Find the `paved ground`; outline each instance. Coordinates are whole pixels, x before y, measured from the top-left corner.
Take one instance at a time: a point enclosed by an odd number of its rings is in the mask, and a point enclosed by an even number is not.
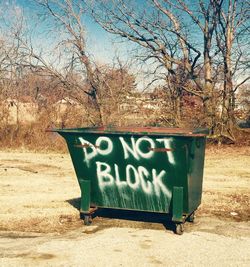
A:
[[[88,227],[83,225],[78,213],[80,191],[68,155],[62,154],[35,153],[16,151],[0,151],[0,266],[140,266],[249,266],[250,258],[249,187],[250,189],[250,148],[231,148],[221,150],[209,149],[207,153],[204,179],[203,202],[197,213],[195,224],[186,223],[184,235],[178,236],[173,233],[170,225],[163,226],[161,217],[141,217],[137,215],[136,221],[130,220],[122,213],[101,213],[95,218],[92,226]]]

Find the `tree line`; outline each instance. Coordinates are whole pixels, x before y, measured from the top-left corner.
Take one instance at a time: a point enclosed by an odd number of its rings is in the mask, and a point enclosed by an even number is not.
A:
[[[142,69],[148,70],[144,73],[155,99],[165,103],[160,112],[156,112],[155,119],[140,122],[141,124],[171,126],[179,127],[184,125],[209,128],[211,136],[220,142],[224,139],[235,141],[235,131],[237,120],[237,104],[240,94],[248,96],[249,88],[249,12],[250,2],[242,0],[150,0],[142,1],[120,0],[113,1],[99,0],[95,1],[85,0],[35,0],[30,2],[39,16],[33,17],[33,23],[46,25],[48,35],[56,40],[54,48],[48,51],[35,45],[32,30],[27,23],[27,16],[18,9],[15,15],[15,20],[7,18],[1,28],[0,43],[0,94],[2,99],[8,95],[22,95],[31,93],[35,102],[41,95],[49,97],[62,94],[72,98],[84,107],[84,115],[87,116],[86,125],[124,124],[124,116],[129,116],[129,109],[125,115],[120,111],[120,104],[130,95],[143,95],[136,88],[136,74],[133,66],[141,64]],[[107,31],[133,48],[130,58],[126,63],[117,56],[112,64],[100,65],[91,57],[91,48],[86,45],[87,34],[84,20],[86,16]],[[31,85],[27,83],[31,76],[36,82]],[[26,86],[21,86],[26,80]],[[250,115],[247,109],[246,117]],[[1,13],[7,12],[2,8]],[[190,101],[195,104],[190,106]]]

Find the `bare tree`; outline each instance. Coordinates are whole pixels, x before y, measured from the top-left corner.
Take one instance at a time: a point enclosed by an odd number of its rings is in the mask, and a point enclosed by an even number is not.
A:
[[[16,110],[16,115],[15,113],[16,121],[16,126],[15,131],[19,131],[19,105],[20,93],[18,85],[19,85],[20,76],[22,75],[22,70],[19,65],[19,50],[20,48],[18,43],[17,43],[6,34],[0,41],[1,45],[0,52],[0,98],[5,101],[5,109],[7,104],[6,100],[9,98],[9,100],[14,100],[10,102],[12,106],[15,106]],[[8,106],[6,112],[5,117],[8,117]],[[3,119],[4,117],[0,118]],[[8,123],[8,121],[5,122]]]
[[[222,58],[228,58],[228,56],[221,54],[221,50],[216,41],[216,33],[222,25],[236,16],[238,20],[246,19],[246,13],[239,8],[236,13],[232,3],[237,1],[225,0],[226,1],[211,0],[207,1],[203,0],[192,1],[179,0],[175,1],[169,0],[152,0],[144,1],[144,5],[140,5],[136,2],[127,0],[107,1],[99,0],[92,10],[92,13],[96,21],[107,31],[130,41],[136,44],[144,50],[146,59],[156,59],[159,63],[151,66],[155,71],[165,69],[166,84],[170,83],[170,87],[175,87],[178,96],[178,90],[184,91],[199,97],[203,101],[204,113],[206,118],[205,125],[209,127],[211,135],[215,135],[218,131],[217,113],[218,105],[218,90],[220,81],[218,79],[218,61],[222,63]],[[224,38],[220,38],[221,45],[225,47],[226,39],[224,34]],[[226,84],[230,84],[229,79],[228,70],[225,78]],[[222,21],[223,13],[231,19]],[[230,94],[227,89],[222,89],[226,95]],[[229,30],[224,32],[232,37]],[[234,28],[238,29],[239,25],[234,24]],[[248,1],[238,1],[242,3]],[[230,23],[226,25],[230,28]],[[232,42],[237,39],[231,39]]]
[[[113,2],[112,6],[101,3],[93,12],[96,21],[107,31],[127,39],[139,45],[144,48],[148,58],[156,58],[159,64],[156,68],[160,66],[166,70],[166,80],[174,75],[175,85],[179,90],[181,89],[198,96],[203,99],[206,113],[209,113],[211,120],[208,124],[212,127],[214,123],[214,112],[208,110],[212,106],[206,103],[213,100],[213,89],[214,85],[212,80],[211,51],[212,36],[214,31],[215,23],[214,15],[211,19],[211,3],[205,8],[203,1],[198,1],[204,19],[204,23],[191,11],[189,6],[183,1],[159,1],[157,0],[147,1],[148,6],[145,10],[140,7],[136,7],[129,1],[120,0]],[[188,31],[188,26],[185,22],[188,16],[191,18],[193,31],[201,31],[204,37],[204,48],[200,49],[200,43],[194,42],[194,36],[190,36],[190,31]],[[199,74],[202,69],[201,55],[204,54],[204,76],[203,81]],[[183,69],[182,74],[181,84],[175,84],[179,81],[177,69]],[[193,83],[183,83],[183,78]]]
[[[118,105],[116,100],[117,94],[114,98],[114,82],[109,80],[107,73],[121,72],[124,80],[129,77],[125,66],[110,66],[102,67],[95,63],[91,58],[87,51],[86,44],[86,34],[85,27],[83,20],[87,7],[84,1],[78,0],[74,1],[68,0],[57,1],[51,0],[37,0],[36,2],[39,6],[39,13],[42,23],[47,23],[48,30],[50,34],[54,34],[58,41],[56,45],[57,51],[62,49],[62,52],[57,54],[56,61],[57,64],[53,64],[48,58],[52,55],[46,57],[45,52],[39,52],[33,47],[30,39],[18,33],[15,37],[21,45],[23,58],[22,61],[22,66],[30,68],[35,72],[52,77],[61,83],[65,89],[69,92],[72,97],[76,97],[86,107],[86,96],[88,100],[88,110],[87,107],[88,117],[93,125],[103,125],[108,123],[110,116],[107,115],[107,104],[104,103],[104,94],[109,97],[105,97],[107,103],[114,102],[110,107]],[[120,81],[116,76],[116,81],[121,85]],[[60,70],[57,65],[64,65]],[[120,86],[121,90],[126,87]],[[72,91],[77,92],[79,93],[72,93]],[[83,93],[85,97],[81,97]],[[77,79],[73,78],[77,76]]]
[[[250,15],[249,11],[250,3],[249,1],[243,1],[229,0],[227,1],[219,0],[215,2],[214,11],[217,15],[216,36],[217,46],[220,52],[223,77],[222,102],[221,106],[222,109],[220,119],[220,136],[225,136],[234,140],[233,129],[235,122],[235,118],[234,114],[235,108],[235,95],[239,87],[241,86],[250,79],[250,75],[246,71],[246,63],[249,62],[248,52],[244,51],[249,45],[249,40],[245,38],[249,35],[249,23]],[[234,76],[243,74],[238,70],[243,70],[245,75],[243,77],[238,84]]]
[[[62,83],[66,90],[70,90],[74,89],[80,91],[90,97],[93,104],[98,111],[99,120],[93,119],[92,124],[103,124],[103,113],[99,105],[98,92],[98,88],[96,84],[95,69],[86,52],[85,29],[84,25],[82,22],[82,17],[86,9],[84,5],[79,1],[75,1],[65,0],[61,1],[39,0],[35,2],[39,5],[40,15],[42,22],[48,22],[48,31],[51,35],[54,33],[56,38],[59,40],[56,48],[58,52],[62,46],[63,47],[64,59],[68,60],[61,70],[46,57],[44,52],[38,52],[32,45],[31,40],[20,35],[15,35],[21,44],[24,57],[22,64],[26,67],[31,67],[32,70],[53,77]],[[82,86],[71,78],[76,68],[79,68],[79,64],[82,69],[83,75],[85,79],[84,86]],[[61,61],[62,53],[57,53],[56,60],[57,65],[62,65]]]

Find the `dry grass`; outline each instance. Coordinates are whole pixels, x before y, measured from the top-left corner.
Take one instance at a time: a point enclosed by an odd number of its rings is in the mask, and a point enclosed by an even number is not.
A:
[[[82,223],[79,218],[79,210],[78,212],[80,191],[72,166],[71,160],[68,154],[64,154],[46,153],[2,151],[0,157],[0,230],[8,231],[47,232],[47,233],[64,232],[79,227]],[[198,213],[198,218],[207,217],[223,219],[231,221],[249,221],[250,201],[249,202],[250,175],[250,147],[244,148],[224,147],[223,149],[211,148],[207,149],[204,179],[203,201]],[[110,224],[120,224],[119,220],[113,220]]]

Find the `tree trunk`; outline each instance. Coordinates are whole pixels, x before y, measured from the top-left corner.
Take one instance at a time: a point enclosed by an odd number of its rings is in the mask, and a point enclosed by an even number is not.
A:
[[[176,126],[180,126],[182,117],[181,114],[181,91],[178,87],[176,90],[175,105],[175,111],[174,109],[175,115],[175,122]]]
[[[223,94],[222,105],[222,109],[220,121],[220,135],[228,138],[232,140],[233,141],[235,141],[235,138],[233,134],[233,127],[235,123],[234,111],[235,107],[235,94],[233,89],[232,72],[231,51],[232,47],[233,33],[232,28],[228,25],[225,32],[225,48],[223,52],[224,75]]]
[[[209,36],[208,30],[208,28],[204,37],[204,78],[205,82],[204,93],[203,103],[204,111],[204,117],[206,118],[205,122],[205,126],[209,128],[210,129],[210,133],[212,136],[215,132],[216,124],[216,119],[214,97],[213,87],[211,71],[212,69],[211,56],[210,58],[209,52],[211,48],[211,36]]]
[[[234,113],[235,103],[235,97],[233,89],[232,77],[230,68],[229,67],[231,63],[230,60],[225,60],[224,65],[224,77],[223,92],[222,109],[220,121],[220,126],[221,124],[220,131],[220,135],[223,136],[227,137],[232,140],[234,141],[233,128],[233,127],[235,123]]]
[[[79,48],[81,56],[81,60],[85,67],[86,68],[87,80],[91,87],[91,91],[89,95],[93,103],[95,108],[98,113],[98,119],[99,117],[98,123],[97,121],[98,126],[102,126],[105,124],[104,119],[104,113],[102,107],[102,105],[99,100],[98,90],[98,86],[100,86],[96,83],[94,71],[92,67],[89,59],[86,55],[83,48],[79,45]]]

